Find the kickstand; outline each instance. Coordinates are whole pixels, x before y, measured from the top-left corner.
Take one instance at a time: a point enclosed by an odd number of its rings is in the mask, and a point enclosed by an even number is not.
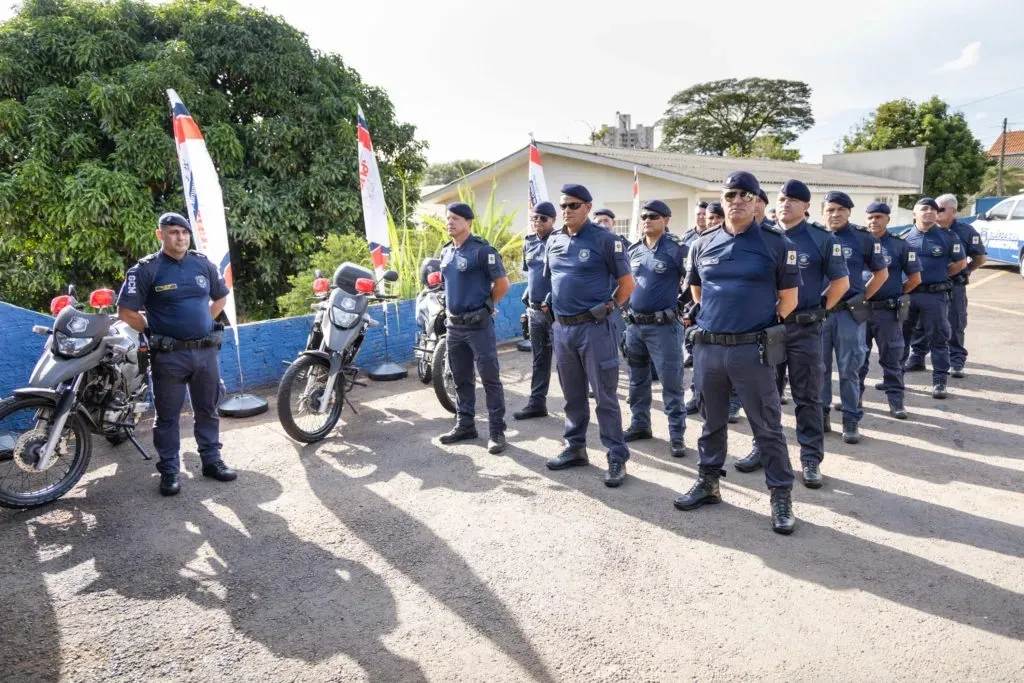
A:
[[[358,415],[358,412],[346,393],[346,394],[344,398],[345,401],[353,412],[354,413]]]
[[[126,429],[127,436],[130,441],[133,445],[141,454],[145,460],[151,460],[152,458],[136,439],[133,429]]]

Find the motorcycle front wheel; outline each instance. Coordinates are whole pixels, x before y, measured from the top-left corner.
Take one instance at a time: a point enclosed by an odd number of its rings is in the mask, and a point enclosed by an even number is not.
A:
[[[91,437],[87,424],[77,412],[69,414],[55,452],[47,468],[40,471],[35,466],[51,432],[56,403],[48,398],[35,396],[9,399],[0,403],[0,506],[10,508],[30,508],[54,501],[67,493],[85,473],[91,456]]]
[[[342,408],[344,393],[344,379],[339,373],[326,411],[322,413],[316,412],[326,386],[329,370],[329,363],[326,359],[312,355],[302,355],[291,364],[280,382],[277,395],[277,410],[280,423],[290,437],[301,442],[310,443],[324,439],[334,428],[339,420]]]
[[[447,345],[447,335],[440,337],[435,347],[432,366],[433,372],[432,382],[435,394],[442,407],[452,414],[456,414],[456,396],[454,379],[448,362]]]

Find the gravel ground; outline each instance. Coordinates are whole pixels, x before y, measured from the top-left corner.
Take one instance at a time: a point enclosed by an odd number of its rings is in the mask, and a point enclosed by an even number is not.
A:
[[[562,398],[554,381],[549,418],[509,424],[510,447],[501,457],[486,454],[483,441],[444,448],[435,439],[452,421],[416,378],[353,391],[358,417],[347,409],[337,434],[318,444],[303,447],[287,439],[273,413],[222,424],[225,459],[240,471],[238,482],[223,484],[199,477],[194,440],[183,440],[186,475],[178,498],[160,498],[155,473],[128,445],[96,453],[87,476],[66,498],[40,510],[0,513],[3,580],[0,584],[0,680],[438,681],[923,680],[1024,680],[1024,459],[1020,446],[1024,430],[1024,282],[1011,271],[985,268],[972,284],[968,378],[950,381],[950,399],[936,402],[927,393],[930,373],[908,374],[908,422],[890,419],[882,393],[868,387],[860,445],[844,445],[835,433],[826,439],[825,488],[793,490],[799,527],[791,538],[771,533],[763,474],[742,475],[730,465],[751,446],[747,422],[732,426],[723,505],[683,513],[670,503],[695,477],[696,457],[670,458],[664,416],[655,414],[655,438],[634,447],[626,485],[614,491],[603,486],[604,458],[592,424],[590,468],[550,473],[543,462],[560,450]],[[504,347],[501,359],[509,412],[523,406],[529,383],[529,355]],[[783,412],[793,463],[798,463],[791,404]],[[690,418],[685,441],[694,448],[701,422]],[[869,385],[880,376],[873,361]]]

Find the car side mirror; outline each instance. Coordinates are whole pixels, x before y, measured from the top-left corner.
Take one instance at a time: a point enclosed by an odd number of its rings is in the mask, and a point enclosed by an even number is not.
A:
[[[393,270],[387,270],[383,275],[383,279],[389,282],[393,282],[398,281],[399,277],[397,272]]]

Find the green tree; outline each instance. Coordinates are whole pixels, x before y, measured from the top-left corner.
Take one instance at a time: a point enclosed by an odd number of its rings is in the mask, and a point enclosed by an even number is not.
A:
[[[366,84],[339,56],[312,51],[305,36],[279,18],[230,0],[177,0],[156,6],[140,0],[24,0],[17,15],[0,26],[0,259],[5,265],[0,294],[12,303],[39,308],[69,280],[82,287],[118,286],[128,265],[158,247],[153,235],[157,214],[170,210],[186,213],[165,90],[175,88],[203,131],[223,188],[240,316],[251,319],[275,314],[276,297],[287,290],[287,276],[304,268],[329,234],[362,234],[355,124],[357,105],[362,105],[371,129],[388,203],[401,202],[403,182],[415,188],[425,166],[422,143],[414,138],[415,127],[398,122],[386,92]]]
[[[754,140],[748,153],[742,155],[736,146],[730,147],[725,156],[738,157],[742,156],[754,158],[789,161],[794,162],[799,160],[801,155],[799,149],[786,149],[775,135],[764,135],[758,137]]]
[[[749,78],[741,80],[729,79],[698,84],[677,93],[670,99],[663,123],[663,148],[671,151],[723,155],[730,150],[734,156],[751,156],[755,141],[761,136],[774,136],[781,147],[793,142],[801,132],[811,127],[814,121],[809,100],[812,89],[804,82],[778,79]]]
[[[927,147],[923,188],[925,194],[901,197],[900,205],[909,209],[922,196],[935,196],[945,193],[955,193],[961,204],[980,189],[985,172],[986,160],[980,141],[974,136],[962,114],[950,112],[948,105],[936,96],[919,105],[908,99],[898,99],[882,103],[874,113],[859,124],[837,144],[837,151],[848,152],[880,150],[920,146]]]
[[[1024,190],[1024,169],[1004,167],[1003,174],[1003,196],[1012,196]],[[986,167],[980,188],[976,194],[976,197],[998,196],[998,163],[991,163]]]
[[[445,163],[433,164],[427,167],[423,180],[424,184],[437,185],[446,185],[486,165],[487,162],[471,159],[463,159]]]

